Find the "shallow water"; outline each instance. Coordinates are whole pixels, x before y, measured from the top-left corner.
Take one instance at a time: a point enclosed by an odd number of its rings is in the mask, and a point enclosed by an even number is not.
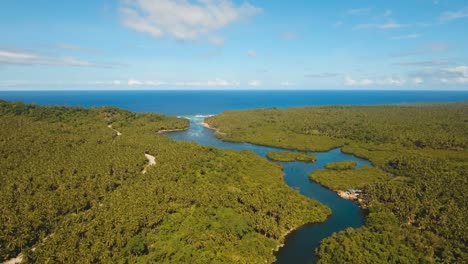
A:
[[[313,154],[317,157],[317,161],[313,163],[295,162],[276,162],[283,166],[285,175],[284,178],[287,185],[299,191],[304,196],[317,200],[326,205],[332,210],[332,214],[325,222],[317,224],[307,224],[287,235],[284,246],[276,253],[277,263],[316,263],[316,258],[314,252],[322,239],[329,236],[334,233],[349,227],[358,227],[362,225],[364,216],[363,210],[354,203],[350,201],[340,198],[336,193],[316,183],[310,181],[308,176],[312,171],[324,168],[325,164],[330,162],[350,160],[356,161],[359,167],[365,165],[372,166],[369,161],[348,154],[342,153],[340,149],[335,149],[328,152],[314,152]],[[240,150],[250,150],[265,158],[268,151],[280,151],[281,149],[244,143],[239,143],[225,142],[216,138],[212,130],[205,128],[200,124],[206,116],[202,115],[185,116],[192,121],[190,127],[187,131],[169,133],[167,135],[176,140],[193,141],[203,145],[211,146],[223,149]]]

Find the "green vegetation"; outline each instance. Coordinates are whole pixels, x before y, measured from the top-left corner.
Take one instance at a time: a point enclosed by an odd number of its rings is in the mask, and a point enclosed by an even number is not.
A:
[[[219,137],[228,140],[304,150],[328,150],[339,146],[344,151],[370,160],[376,167],[394,175],[402,175],[391,180],[385,180],[361,186],[363,190],[364,206],[370,210],[364,227],[343,231],[324,240],[317,252],[321,263],[468,263],[468,226],[465,222],[468,217],[468,152],[466,148],[468,143],[468,103],[450,104],[375,106],[308,107],[285,109],[262,109],[243,111],[229,111],[205,120],[209,125],[223,132]],[[334,184],[342,184],[344,179],[339,179],[338,175],[349,171],[328,171],[324,174],[336,173],[336,180],[326,179],[325,185],[339,187],[351,186],[351,182],[341,186]]]
[[[277,161],[286,162],[300,161],[305,162],[313,162],[317,160],[317,159],[313,154],[309,154],[292,152],[268,152],[266,155],[269,159]]]
[[[384,182],[389,180],[393,177],[390,174],[376,168],[367,166],[363,166],[362,168],[358,169],[340,169],[343,168],[339,166],[340,170],[317,170],[310,174],[310,179],[317,182],[322,185],[326,187],[335,191],[345,191],[349,189],[361,189],[366,186],[373,183]]]
[[[355,161],[345,161],[341,162],[334,162],[326,164],[325,168],[331,170],[344,170],[355,169],[356,165],[357,165]]]
[[[189,125],[188,120],[154,114],[134,113],[110,107],[84,109],[84,108],[45,107],[0,101],[0,206],[0,262],[22,253],[25,261],[37,263],[261,263],[274,261],[272,249],[282,241],[285,232],[308,222],[324,221],[331,211],[324,206],[300,195],[284,183],[280,166],[267,161],[248,151],[240,152],[220,150],[187,142],[176,142],[156,132],[162,129],[182,129]],[[144,153],[156,156],[156,165],[148,167],[144,175],[142,171],[148,163]],[[123,135],[118,136],[109,124]]]

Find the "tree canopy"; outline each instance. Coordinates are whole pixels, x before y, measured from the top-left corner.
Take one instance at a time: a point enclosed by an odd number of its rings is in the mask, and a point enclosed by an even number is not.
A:
[[[349,229],[325,239],[317,251],[320,263],[468,263],[468,227],[465,223],[468,218],[468,153],[466,148],[468,143],[468,103],[445,104],[304,107],[284,109],[259,109],[240,111],[227,111],[204,121],[221,132],[217,136],[226,140],[310,151],[323,151],[338,147],[344,151],[370,160],[377,168],[349,169],[338,171],[336,164],[323,171],[318,171],[310,175],[313,179],[333,189],[356,187],[363,188],[363,206],[369,210],[365,226],[358,229]],[[388,173],[396,176],[389,179]],[[379,178],[374,175],[384,176]]]
[[[300,195],[284,183],[281,167],[260,157],[249,151],[242,152],[222,150],[187,142],[175,142],[157,131],[188,128],[189,120],[156,114],[136,113],[110,107],[90,108],[46,107],[0,101],[0,201],[0,262],[22,253],[26,262],[49,263],[145,263],[153,262],[172,263],[261,263],[274,261],[273,249],[283,241],[286,232],[306,223],[324,221],[331,212],[327,207]],[[156,157],[156,165],[147,167],[145,153]],[[146,166],[146,173],[141,173]]]

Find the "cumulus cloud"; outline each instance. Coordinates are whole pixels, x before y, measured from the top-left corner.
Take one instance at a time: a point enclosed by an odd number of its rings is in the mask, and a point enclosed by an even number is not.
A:
[[[248,85],[252,87],[258,87],[262,85],[262,82],[258,80],[252,80],[248,82]]]
[[[130,79],[125,83],[129,86],[160,86],[166,84],[166,83],[161,81],[145,80],[141,80],[133,79],[134,78]],[[121,83],[123,82],[118,82]]]
[[[347,86],[366,86],[373,85],[375,82],[373,80],[367,79],[360,79],[360,80],[352,78],[353,77],[347,76],[345,78],[345,83],[343,83]]]
[[[230,81],[222,79],[214,79],[216,80],[200,81],[179,82],[174,83],[173,86],[184,87],[233,87],[238,86],[241,84],[239,82],[235,81]]]
[[[466,7],[457,11],[447,11],[441,14],[442,15],[438,18],[442,21],[448,21],[468,17],[468,7]]]
[[[345,86],[363,87],[372,86],[402,86],[406,84],[409,84],[418,85],[424,82],[425,81],[421,78],[413,78],[409,79],[401,78],[396,78],[390,77],[379,79],[356,79],[349,76],[346,76],[344,82]]]
[[[452,68],[446,69],[443,77],[439,78],[440,83],[457,84],[468,84],[468,66],[459,66]]]
[[[195,1],[181,0],[121,0],[120,11],[122,24],[126,27],[159,38],[168,35],[180,40],[195,40],[201,36],[205,36],[235,22],[261,13],[262,9],[245,2],[240,5],[236,5],[232,0],[199,0]],[[213,41],[218,44],[221,41]]]
[[[169,87],[199,87],[203,88],[210,87],[235,87],[240,85],[240,83],[236,81],[229,81],[222,79],[217,79],[205,81],[184,81],[170,82],[166,82],[155,80],[140,80],[132,78],[125,82],[123,81],[120,83],[124,83],[129,86],[139,86],[158,87],[162,86]]]
[[[7,64],[30,65],[47,65],[64,66],[87,67],[112,67],[112,65],[104,64],[100,64],[96,63],[71,57],[62,57],[36,53],[27,51],[15,50],[0,50],[0,64]]]

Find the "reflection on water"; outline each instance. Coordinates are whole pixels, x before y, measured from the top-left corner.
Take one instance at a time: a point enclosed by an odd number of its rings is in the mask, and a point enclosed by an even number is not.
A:
[[[308,175],[315,170],[324,168],[325,164],[331,162],[351,160],[356,161],[358,169],[364,165],[372,166],[369,161],[348,154],[342,153],[340,149],[334,149],[327,152],[312,152],[318,158],[315,163],[293,162],[276,162],[284,167],[285,181],[291,188],[297,189],[304,196],[317,200],[326,205],[332,210],[332,214],[325,222],[317,224],[307,224],[297,229],[286,237],[285,244],[276,254],[277,259],[277,263],[316,263],[316,258],[314,252],[322,239],[342,230],[349,227],[360,227],[363,223],[363,211],[355,203],[341,198],[332,191],[320,185],[309,180]],[[239,143],[225,142],[216,138],[212,130],[208,129],[201,125],[202,121],[210,115],[196,115],[192,116],[182,116],[191,120],[190,128],[186,131],[169,133],[168,136],[176,140],[192,141],[203,145],[232,150],[249,150],[253,151],[262,157],[266,157],[266,153],[270,151],[280,151],[281,149],[244,143]]]

